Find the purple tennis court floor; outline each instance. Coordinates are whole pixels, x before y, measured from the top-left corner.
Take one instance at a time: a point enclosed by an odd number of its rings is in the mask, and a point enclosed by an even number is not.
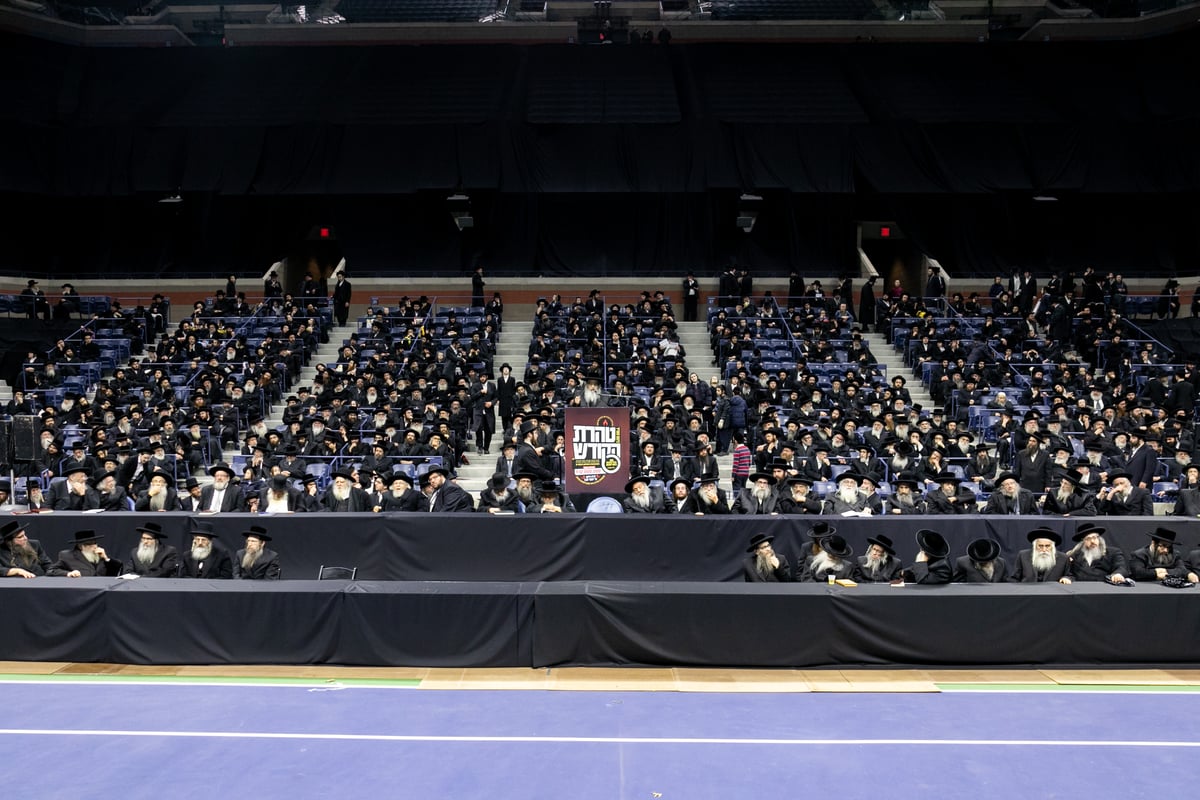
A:
[[[1200,693],[1007,692],[918,694],[756,694],[512,691],[446,691],[365,687],[39,684],[6,684],[8,712],[0,736],[12,760],[15,796],[46,798],[128,797],[213,798],[532,798],[689,800],[767,797],[866,796],[959,798],[1161,796],[1189,789],[1200,753]]]

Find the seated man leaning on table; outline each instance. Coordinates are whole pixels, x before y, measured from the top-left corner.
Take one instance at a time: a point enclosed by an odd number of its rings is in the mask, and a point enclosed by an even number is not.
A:
[[[48,571],[48,575],[64,575],[68,578],[118,576],[122,570],[122,562],[109,557],[98,541],[103,537],[92,530],[81,530],[74,533],[72,548],[60,552],[57,560]]]
[[[13,520],[0,527],[0,576],[7,577],[33,578],[46,575],[52,575],[53,564],[38,540],[30,539],[26,532],[27,526],[22,526],[19,521]]]

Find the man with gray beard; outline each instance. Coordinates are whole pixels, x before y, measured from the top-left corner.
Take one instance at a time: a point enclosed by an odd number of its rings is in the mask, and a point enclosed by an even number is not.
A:
[[[497,472],[490,479],[487,487],[481,491],[478,506],[478,510],[491,514],[509,514],[520,513],[518,497],[515,490],[509,488],[509,479],[505,473]]]
[[[1008,581],[1008,566],[1005,560],[1000,557],[1000,548],[998,543],[991,539],[979,538],[968,544],[967,555],[958,558],[955,563],[954,582],[977,583],[1003,583]]]
[[[628,496],[621,504],[626,514],[661,514],[673,512],[673,504],[669,507],[661,487],[651,487],[649,478],[645,476],[639,476],[631,479],[624,488]]]
[[[826,583],[832,575],[832,580],[852,579],[857,569],[857,565],[852,548],[842,537],[836,534],[831,534],[819,540],[820,549],[805,566],[800,581]]]
[[[0,527],[0,576],[7,577],[34,578],[39,576],[52,574],[52,563],[39,541],[29,539],[25,531],[28,526],[22,526],[18,521],[13,520]]]
[[[916,515],[926,513],[926,503],[916,493],[919,483],[915,476],[911,473],[902,473],[893,482],[894,493],[886,501],[885,507],[886,513],[894,515]]]
[[[996,489],[989,498],[982,513],[998,515],[1038,515],[1038,510],[1034,495],[1028,490],[1022,488],[1016,475],[1010,471],[997,476]]]
[[[1149,545],[1132,552],[1129,563],[1133,579],[1137,581],[1160,581],[1170,577],[1187,578],[1188,569],[1182,558],[1175,552],[1176,532],[1160,527],[1149,533],[1151,540]]]
[[[109,558],[106,552],[98,543],[102,537],[93,530],[79,530],[73,534],[73,548],[59,552],[57,560],[48,571],[48,575],[64,575],[69,578],[88,577],[114,577],[120,574],[123,564],[118,560]]]
[[[759,532],[753,536],[746,552],[750,554],[743,559],[743,578],[745,582],[793,582],[793,576],[787,560],[775,552],[771,544],[774,537]]]
[[[683,512],[698,515],[726,515],[732,513],[725,490],[718,488],[718,475],[714,473],[704,473],[699,478],[700,486],[691,492],[683,504]]]
[[[516,483],[515,491],[518,497],[522,512],[529,511],[533,506],[537,504],[538,499],[534,491],[534,482],[539,479],[534,473],[526,472],[517,472],[512,476]]]
[[[195,523],[192,536],[192,547],[184,554],[181,565],[180,577],[208,579],[231,579],[233,575],[233,565],[229,551],[220,545],[211,523]]]
[[[585,385],[582,392],[580,406],[587,408],[603,407],[604,403],[600,389],[600,379],[598,375],[593,374],[589,374],[586,379]]]
[[[897,558],[892,540],[886,536],[881,534],[874,537],[867,537],[868,546],[866,554],[858,558],[858,570],[855,580],[863,582],[888,583],[901,577],[902,566]]]
[[[811,490],[813,485],[812,479],[804,475],[796,475],[786,479],[785,483],[787,488],[786,496],[782,497],[779,502],[779,511],[783,514],[799,514],[815,515],[820,514],[822,509],[822,503]]]
[[[859,490],[859,484],[862,478],[857,474],[846,470],[838,478],[837,491],[826,499],[823,511],[826,515],[848,516],[853,515],[870,515],[868,496]]]
[[[1096,516],[1095,496],[1079,487],[1080,475],[1073,470],[1064,470],[1054,474],[1058,484],[1055,490],[1046,494],[1043,504],[1043,513],[1062,516]]]
[[[325,511],[347,513],[369,512],[372,508],[370,500],[366,492],[354,485],[354,476],[349,470],[340,469],[331,473],[332,480],[325,493],[324,500]]]
[[[261,526],[252,526],[241,534],[245,540],[245,547],[237,551],[233,563],[233,577],[237,579],[260,580],[279,580],[281,576],[278,553],[266,547],[266,543],[272,539]]]
[[[173,486],[174,477],[162,470],[155,470],[150,476],[148,488],[138,497],[135,506],[135,510],[143,512],[150,511],[175,511],[179,509],[178,499],[176,490]]]
[[[134,574],[144,577],[174,577],[179,573],[180,561],[176,548],[163,543],[167,536],[158,523],[148,522],[134,529],[141,534],[139,545],[133,548],[130,559],[125,569],[125,574]]]
[[[1067,576],[1068,560],[1067,554],[1057,551],[1057,546],[1061,544],[1061,536],[1056,532],[1046,527],[1040,527],[1027,533],[1027,540],[1032,544],[1032,548],[1018,553],[1012,582],[1057,582],[1065,584],[1072,583],[1071,578]]]
[[[774,476],[760,472],[756,472],[748,476],[748,484],[738,495],[732,510],[736,513],[751,515],[775,515],[779,513],[776,494],[772,488],[776,482]]]
[[[1110,547],[1103,537],[1106,529],[1089,522],[1080,525],[1072,539],[1077,545],[1067,553],[1069,561],[1068,574],[1073,580],[1084,581],[1104,581],[1119,584],[1125,583],[1128,568],[1125,557],[1120,549],[1114,546]]]

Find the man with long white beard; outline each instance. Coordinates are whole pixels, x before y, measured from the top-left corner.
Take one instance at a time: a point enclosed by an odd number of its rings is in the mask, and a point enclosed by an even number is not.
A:
[[[192,548],[183,554],[179,577],[209,579],[231,579],[233,575],[233,565],[229,551],[217,542],[217,535],[209,523],[195,523],[192,536]]]
[[[858,570],[855,580],[864,582],[887,583],[900,578],[903,567],[897,557],[892,540],[887,536],[880,534],[874,537],[867,537],[868,547],[865,555],[858,558]]]
[[[141,534],[139,544],[133,548],[129,561],[124,572],[146,577],[174,577],[178,574],[180,563],[179,555],[175,547],[163,543],[167,536],[159,523],[148,522],[134,529]]]
[[[859,490],[859,484],[861,477],[855,473],[847,471],[838,476],[837,491],[826,498],[823,513],[827,515],[871,515],[867,495]]]
[[[0,527],[0,577],[34,578],[39,576],[51,574],[52,562],[38,540],[29,539],[26,533],[27,526],[22,526],[19,521],[13,520]]]
[[[1176,543],[1176,532],[1160,527],[1149,533],[1151,540],[1149,545],[1133,552],[1129,559],[1129,566],[1132,573],[1131,577],[1136,581],[1160,581],[1170,577],[1187,578],[1189,569],[1174,548]]]
[[[59,552],[57,560],[47,572],[51,575],[64,575],[69,578],[90,577],[114,577],[120,574],[122,567],[122,561],[110,558],[98,542],[103,537],[92,530],[79,530],[73,534],[73,548]]]
[[[821,513],[823,503],[812,492],[813,481],[809,477],[802,475],[796,475],[786,479],[787,495],[781,498],[778,506],[780,513],[789,515],[796,514],[816,515]]]
[[[1027,539],[1032,545],[1031,549],[1023,550],[1018,553],[1012,580],[1016,582],[1056,582],[1068,584],[1073,581],[1067,576],[1068,554],[1057,551],[1057,546],[1063,541],[1058,533],[1046,527],[1040,527],[1027,533]]]
[[[116,484],[116,470],[103,471],[103,469],[93,476],[93,482],[99,498],[100,508],[106,511],[126,511],[130,510],[129,500],[125,489]]]
[[[1132,476],[1129,472],[1119,471],[1110,475],[1111,487],[1102,488],[1097,495],[1097,507],[1100,514],[1112,516],[1153,516],[1153,503],[1149,490],[1132,485]]]
[[[792,582],[794,578],[786,558],[776,553],[772,546],[773,536],[760,533],[753,536],[747,549],[748,556],[743,559],[743,577],[745,582]]]
[[[771,475],[759,471],[748,476],[748,484],[738,495],[732,508],[733,512],[748,515],[775,515],[779,513],[777,496],[773,488],[776,479]]]
[[[1054,491],[1047,493],[1043,502],[1043,513],[1067,517],[1074,516],[1096,516],[1095,496],[1079,487],[1080,475],[1073,470],[1064,470],[1056,474],[1058,486]]]
[[[174,478],[169,473],[156,469],[151,475],[147,489],[141,493],[135,504],[135,510],[144,512],[149,511],[175,511],[179,509],[177,493],[173,486]]]
[[[820,539],[820,550],[806,565],[800,581],[826,583],[832,575],[833,580],[852,579],[857,569],[857,565],[852,548],[840,535],[832,534]]]
[[[251,526],[249,530],[242,532],[245,542],[245,547],[237,551],[233,560],[234,579],[254,580],[280,580],[281,574],[278,553],[270,549],[265,544],[273,539],[261,526]]]
[[[1038,515],[1037,502],[1031,492],[1022,488],[1015,474],[1011,472],[1005,472],[998,476],[996,483],[996,489],[989,498],[982,513],[998,515]]]
[[[1128,566],[1122,551],[1115,546],[1110,546],[1103,537],[1106,529],[1089,522],[1079,526],[1072,539],[1077,545],[1067,553],[1069,561],[1067,573],[1074,581],[1104,581],[1120,584],[1125,582],[1128,571]]]
[[[605,404],[603,398],[601,391],[601,383],[598,375],[588,374],[581,396],[580,406],[587,408],[601,407]]]
[[[551,480],[539,482],[535,494],[537,501],[533,506],[526,508],[526,513],[574,513],[576,509],[556,481]]]
[[[490,479],[487,487],[481,491],[478,506],[478,510],[491,514],[507,514],[520,513],[519,499],[515,490],[509,488],[509,479],[504,472],[496,472]]]
[[[1000,557],[1000,548],[998,543],[991,539],[981,538],[973,541],[968,545],[967,555],[956,558],[953,582],[980,583],[1003,583],[1008,581],[1008,566],[1006,561]]]
[[[50,500],[43,491],[39,478],[28,478],[26,483],[27,495],[27,505],[29,510],[36,511],[47,509],[51,507]]]
[[[56,493],[53,506],[55,510],[77,511],[100,509],[100,501],[98,493],[88,485],[87,479],[89,474],[88,467],[81,465],[77,465],[68,469],[66,483]]]
[[[672,513],[673,505],[669,507],[661,487],[651,487],[649,478],[645,476],[633,477],[626,485],[625,490],[628,496],[621,504],[626,514],[659,514]]]
[[[421,493],[414,489],[413,479],[404,470],[398,470],[386,478],[387,489],[384,493],[381,511],[387,512],[415,512],[420,510],[428,501]]]
[[[689,494],[684,506],[685,512],[697,515],[726,515],[732,513],[726,493],[718,485],[718,475],[714,472],[709,472],[701,475],[699,479],[700,485]]]
[[[333,472],[331,482],[326,491],[324,499],[325,510],[330,512],[347,513],[369,512],[372,508],[366,492],[354,485],[354,478],[352,473],[344,469],[340,469]]]

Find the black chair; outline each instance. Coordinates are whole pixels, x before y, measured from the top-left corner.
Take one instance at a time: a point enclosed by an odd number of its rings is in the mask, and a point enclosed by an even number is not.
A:
[[[318,580],[356,580],[357,567],[331,566],[322,565],[319,569]]]

